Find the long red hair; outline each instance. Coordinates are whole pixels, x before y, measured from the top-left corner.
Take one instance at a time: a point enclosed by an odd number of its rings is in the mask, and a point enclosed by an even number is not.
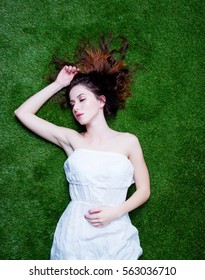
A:
[[[130,87],[132,79],[127,65],[124,60],[128,46],[127,40],[122,36],[114,39],[112,35],[106,40],[104,36],[99,36],[99,46],[92,45],[90,41],[88,40],[80,44],[77,49],[75,55],[75,62],[54,58],[54,62],[58,70],[61,70],[64,65],[76,65],[80,70],[79,74],[76,74],[70,86],[66,90],[67,96],[68,98],[71,88],[79,83],[89,87],[97,95],[105,94],[106,100],[105,113],[108,115],[116,115],[118,108],[124,108],[125,102],[127,98],[131,93]],[[114,48],[113,50],[111,47],[113,42],[119,40],[120,38],[120,44],[118,49]]]

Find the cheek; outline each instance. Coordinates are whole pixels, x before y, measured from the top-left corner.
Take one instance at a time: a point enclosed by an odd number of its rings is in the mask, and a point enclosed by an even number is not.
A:
[[[94,107],[92,108],[95,109],[99,109],[100,107],[100,103],[98,99],[94,98],[95,99],[90,100],[90,106]]]
[[[94,111],[98,108],[98,105],[97,105],[95,100],[86,100],[86,101],[82,103],[82,108],[89,111],[89,112]]]

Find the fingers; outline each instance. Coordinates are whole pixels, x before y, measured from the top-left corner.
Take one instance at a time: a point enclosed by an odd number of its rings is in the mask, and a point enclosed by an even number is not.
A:
[[[66,65],[65,67],[64,65],[64,70],[69,74],[75,74],[79,72],[79,69],[74,66],[70,66],[72,65],[68,66]]]
[[[117,218],[116,213],[116,212],[115,208],[105,207],[103,208],[98,208],[89,210],[84,216],[86,220],[94,226],[99,227],[107,225],[109,223],[116,218]]]
[[[98,214],[103,210],[97,209],[92,209],[94,210],[90,210],[89,209],[88,214],[84,215],[84,216],[88,222],[92,224],[93,226],[98,227],[102,227],[104,225],[101,219]]]
[[[86,218],[86,215],[85,217],[86,219],[92,226],[99,227],[104,225],[103,222],[101,222],[99,218]]]
[[[85,215],[85,218],[90,220],[94,219],[99,218],[99,215],[94,215],[96,214],[98,214],[103,211],[99,209],[92,209],[94,210],[90,210],[89,209],[88,214]]]
[[[99,219],[98,215],[92,215],[94,214],[90,215],[84,215],[85,218],[90,221],[94,221],[98,219]]]
[[[89,210],[88,213],[91,214],[96,214],[101,212],[103,210],[97,209],[92,209],[94,210]]]

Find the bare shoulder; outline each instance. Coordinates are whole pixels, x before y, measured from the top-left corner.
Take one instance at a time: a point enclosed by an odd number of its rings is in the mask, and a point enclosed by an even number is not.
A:
[[[137,136],[133,134],[125,132],[126,133],[122,133],[122,136],[121,136],[126,146],[127,154],[130,159],[137,156],[142,156],[142,149],[140,143],[140,142]]]
[[[138,137],[133,134],[127,132],[123,132],[121,133],[122,137],[124,137],[125,140],[132,142],[134,142],[138,141]]]
[[[140,145],[138,137],[133,134],[125,132],[119,132],[119,136],[122,140],[124,142],[129,146],[132,147]]]
[[[125,132],[118,132],[118,143],[120,143],[123,148],[124,146],[124,150],[125,150],[127,155],[129,158],[133,155],[137,153],[141,153],[141,146],[138,137],[133,134]]]
[[[72,129],[61,126],[58,126],[54,125],[53,128],[53,130],[56,135],[57,140],[60,142],[64,142],[69,143],[67,142],[71,143],[73,136],[74,138],[79,136],[80,134],[76,131]]]
[[[83,133],[81,133],[75,130],[67,128],[65,128],[67,138],[69,138],[69,141],[71,145],[72,146],[76,148],[76,146],[79,146],[79,142],[83,141],[84,136]]]
[[[61,146],[65,151],[68,155],[72,152],[73,149],[75,149],[75,145],[79,145],[77,144],[81,141],[82,135],[77,131],[69,128],[63,127],[58,127],[59,129],[58,140],[59,146]]]
[[[81,134],[77,131],[76,130],[65,127],[61,127],[61,128],[68,137],[71,136],[80,136]]]

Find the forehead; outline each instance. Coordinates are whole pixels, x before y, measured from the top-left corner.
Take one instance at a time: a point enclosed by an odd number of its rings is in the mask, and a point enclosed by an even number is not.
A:
[[[84,86],[82,85],[78,85],[74,86],[71,90],[69,94],[70,100],[74,100],[78,98],[79,96],[83,95],[90,96],[94,95],[91,91]]]

